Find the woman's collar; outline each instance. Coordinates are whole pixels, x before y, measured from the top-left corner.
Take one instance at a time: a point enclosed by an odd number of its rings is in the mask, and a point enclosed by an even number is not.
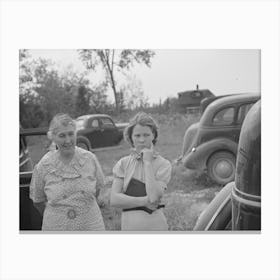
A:
[[[68,167],[72,166],[76,166],[78,165],[80,167],[84,165],[86,161],[87,158],[86,155],[81,148],[75,147],[75,149],[73,157],[69,163]],[[52,157],[51,155],[45,163],[45,164],[49,165],[49,164],[57,168],[61,168],[66,166],[65,165],[60,159],[60,154],[59,150],[56,150],[52,152]]]

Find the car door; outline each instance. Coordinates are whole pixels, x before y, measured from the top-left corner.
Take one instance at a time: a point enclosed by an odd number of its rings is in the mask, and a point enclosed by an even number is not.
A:
[[[87,131],[86,135],[90,142],[92,148],[97,148],[102,146],[102,138],[103,140],[102,132],[99,121],[99,119],[94,117],[95,118],[92,118],[88,119],[87,126]]]
[[[102,145],[107,146],[111,146],[115,144],[116,144],[118,134],[117,133],[117,129],[115,125],[112,120],[108,117],[102,117],[98,120],[100,120],[100,126],[102,134]]]
[[[224,114],[223,113],[222,121],[224,124],[224,131],[220,134],[223,134],[223,137],[230,139],[237,143],[238,143],[239,136],[241,128],[241,124],[237,124],[236,122],[237,108],[236,104],[231,105],[233,106],[228,107],[223,110]],[[213,125],[215,122],[215,115],[213,119]],[[220,124],[216,122],[217,126],[218,125]],[[218,112],[216,116],[218,116],[219,113]],[[220,113],[222,113],[221,110]]]
[[[239,104],[237,112],[236,121],[237,126],[240,128],[239,132],[236,139],[236,142],[239,142],[239,138],[242,125],[245,118],[247,114],[251,108],[255,103],[257,101],[254,101],[254,102]]]
[[[215,112],[214,112],[211,118],[211,120],[209,120],[209,125],[204,127],[200,131],[200,135],[199,139],[197,139],[199,143],[204,143],[213,139],[218,138],[227,138],[232,140],[235,141],[237,131],[235,122],[235,114],[236,108],[233,106],[227,106],[225,107],[220,108]]]

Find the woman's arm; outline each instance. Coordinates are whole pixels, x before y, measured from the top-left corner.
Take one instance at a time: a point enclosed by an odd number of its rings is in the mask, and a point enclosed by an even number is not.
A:
[[[142,206],[146,206],[148,203],[148,198],[147,196],[143,197],[135,197],[129,196],[123,193],[122,194],[122,189],[124,181],[122,178],[119,178],[115,177],[113,181],[110,200],[110,205],[114,207],[125,208],[130,208]]]
[[[102,189],[105,185],[105,177],[100,164],[96,156],[94,154],[93,157],[95,166],[95,170],[96,184],[96,191],[95,195],[98,200],[98,198],[100,193],[101,187]]]
[[[34,207],[37,209],[41,216],[43,216],[43,215],[45,208],[46,204],[45,206],[45,202],[41,202],[39,203],[33,203]]]
[[[42,216],[44,212],[47,199],[44,190],[45,183],[44,182],[44,175],[42,170],[43,169],[39,167],[38,163],[34,168],[30,185],[29,192],[29,196],[30,198],[33,202],[34,207],[38,210]]]
[[[161,197],[163,196],[164,190],[162,186],[162,182],[157,181],[155,178],[153,167],[151,162],[149,161],[144,160],[144,165],[145,179],[147,196],[148,196],[150,202],[153,203],[160,200]]]
[[[144,166],[145,178],[146,190],[148,198],[149,198],[149,202],[154,203],[160,200],[163,195],[164,191],[164,189],[162,186],[162,182],[156,180],[152,164],[153,156],[153,145],[152,145],[151,149],[142,149]]]

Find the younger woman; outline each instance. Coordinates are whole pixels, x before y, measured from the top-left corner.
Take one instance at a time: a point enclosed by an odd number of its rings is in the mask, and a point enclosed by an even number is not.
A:
[[[170,162],[159,155],[154,149],[158,136],[158,129],[156,124],[152,117],[144,113],[138,113],[131,121],[129,125],[124,132],[124,137],[131,145],[133,149],[130,155],[119,160],[113,169],[114,177],[111,194],[111,206],[122,208],[121,229],[128,231],[164,231],[168,230],[167,222],[162,209],[165,206],[161,203],[161,199],[170,179],[171,173],[171,166]]]

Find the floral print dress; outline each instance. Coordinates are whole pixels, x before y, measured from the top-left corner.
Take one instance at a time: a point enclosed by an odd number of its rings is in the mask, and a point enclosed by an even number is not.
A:
[[[104,224],[100,210],[95,197],[96,189],[104,185],[104,176],[99,163],[95,155],[76,146],[74,156],[70,163],[66,165],[59,160],[59,151],[49,151],[34,168],[30,189],[30,197],[34,203],[46,202],[46,206],[43,217],[42,231],[88,231],[105,230]]]

